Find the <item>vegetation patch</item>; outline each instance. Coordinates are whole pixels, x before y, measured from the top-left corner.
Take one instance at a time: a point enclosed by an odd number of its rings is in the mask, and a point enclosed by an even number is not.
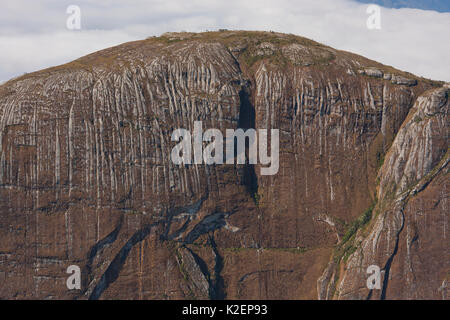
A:
[[[418,115],[417,114],[414,118],[414,122],[417,123],[421,122],[423,119]]]
[[[346,262],[349,256],[355,252],[359,244],[355,245],[354,241],[356,237],[357,231],[367,225],[370,221],[372,217],[372,213],[377,202],[376,199],[358,218],[348,225],[347,230],[344,235],[341,241],[336,248],[334,256],[334,260],[338,265],[342,261]]]

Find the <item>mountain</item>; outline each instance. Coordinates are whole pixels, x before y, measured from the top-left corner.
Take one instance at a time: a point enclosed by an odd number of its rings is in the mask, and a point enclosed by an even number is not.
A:
[[[378,5],[390,8],[413,8],[425,10],[432,10],[440,12],[450,12],[450,2],[446,0],[355,0],[363,3],[374,4],[378,4]]]
[[[448,299],[449,268],[448,249],[448,138],[449,84],[424,79],[351,53],[337,50],[295,35],[274,32],[221,31],[201,33],[168,33],[96,52],[69,63],[22,76],[0,85],[0,299],[355,299]],[[279,129],[279,171],[273,175],[261,175],[261,164],[174,164],[171,159],[173,131],[182,127],[192,132],[195,121],[202,121],[203,129]],[[81,289],[68,290],[66,283],[69,265],[81,268]],[[381,289],[366,287],[368,266],[381,267]]]

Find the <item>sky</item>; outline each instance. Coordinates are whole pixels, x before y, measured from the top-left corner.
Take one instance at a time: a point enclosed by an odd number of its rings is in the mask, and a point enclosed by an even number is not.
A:
[[[416,8],[398,8],[405,0],[373,0],[387,7],[379,7],[379,20],[376,10],[363,0],[228,0],[222,1],[200,0],[35,0],[0,0],[0,83],[20,75],[71,61],[89,53],[129,41],[143,39],[170,31],[187,31],[196,32],[221,29],[240,30],[269,30],[300,35],[339,49],[350,51],[380,62],[430,79],[450,81],[450,42],[447,37],[450,32],[450,12],[439,12],[422,8],[446,11],[445,5],[449,0],[422,1],[418,0],[407,1]],[[67,11],[70,6],[78,6],[80,15],[78,20],[75,11]],[[424,6],[425,1],[434,6]],[[77,26],[76,21],[80,21],[80,30]]]
[[[372,3],[392,8],[415,8],[427,10],[433,10],[441,12],[450,12],[450,0],[357,0],[358,2],[367,3]]]

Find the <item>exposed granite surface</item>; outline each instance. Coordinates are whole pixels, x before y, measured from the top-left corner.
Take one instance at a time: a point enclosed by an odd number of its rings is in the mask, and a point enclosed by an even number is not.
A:
[[[448,88],[441,83],[420,78],[347,52],[342,52],[301,37],[275,33],[226,31],[202,33],[172,33],[103,50],[66,64],[20,77],[0,85],[0,298],[79,299],[164,299],[209,298],[282,299],[449,298],[448,205]],[[172,130],[179,128],[191,129],[197,119],[207,128],[260,128],[280,130],[280,168],[276,176],[260,176],[259,165],[174,165],[170,160]],[[366,287],[366,266],[374,264],[384,268],[383,289],[370,292]],[[66,268],[74,263],[82,268],[82,289],[70,291],[66,288]]]

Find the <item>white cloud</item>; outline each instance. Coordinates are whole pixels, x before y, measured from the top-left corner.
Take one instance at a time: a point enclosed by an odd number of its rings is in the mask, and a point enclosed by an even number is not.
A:
[[[258,30],[271,30],[301,35],[340,49],[351,51],[386,64],[429,78],[450,81],[450,43],[446,37],[450,30],[450,13],[441,13],[411,9],[381,9],[382,30],[369,30],[365,27],[368,16],[366,12],[367,5],[347,0],[318,0],[314,1],[300,0],[228,0],[224,1],[196,0],[155,1],[133,0],[81,0],[77,1],[45,0],[36,1],[16,0],[2,0],[2,10],[0,14],[0,80],[6,80],[20,74],[63,63],[100,49],[133,40],[141,39],[168,31],[196,31],[215,30],[220,28]],[[82,16],[82,31],[66,30],[66,7],[71,4],[80,5]]]

